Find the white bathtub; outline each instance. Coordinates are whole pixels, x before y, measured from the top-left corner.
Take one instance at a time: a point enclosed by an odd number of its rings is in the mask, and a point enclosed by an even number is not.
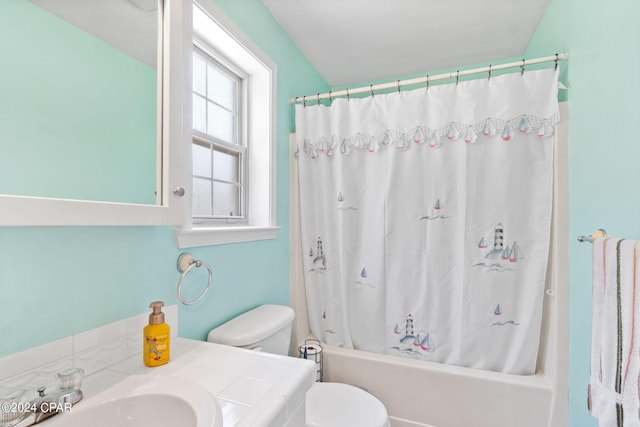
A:
[[[392,427],[434,426],[439,427],[546,427],[549,423],[553,393],[552,383],[545,375],[516,376],[453,366],[341,348],[323,344],[325,381],[348,383],[363,388],[381,400],[385,405],[390,416]]]
[[[516,376],[346,349],[323,344],[325,381],[343,382],[358,386],[378,397],[387,408],[393,427],[566,427],[568,423],[568,237],[567,119],[568,115],[566,103],[561,103],[560,108],[563,121],[558,124],[556,132],[554,175],[554,200],[550,256],[536,376]],[[291,354],[297,354],[297,346],[310,336],[305,299],[299,232],[297,177],[297,165],[291,161],[291,281],[291,303],[296,313],[293,329]]]

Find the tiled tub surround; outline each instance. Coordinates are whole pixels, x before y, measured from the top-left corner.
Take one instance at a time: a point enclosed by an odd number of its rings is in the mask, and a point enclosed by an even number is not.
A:
[[[224,427],[241,426],[251,426],[296,427],[305,425],[305,411],[304,398],[307,390],[313,385],[315,378],[315,365],[312,361],[258,352],[177,337],[177,306],[166,307],[166,318],[172,329],[171,360],[167,365],[153,368],[146,367],[142,361],[142,330],[148,319],[148,313],[114,323],[15,354],[0,358],[0,388],[16,388],[29,389],[34,397],[36,387],[45,385],[50,389],[54,387],[56,372],[76,366],[85,370],[85,377],[82,388],[85,397],[78,405],[132,374],[155,375],[172,375],[192,380],[203,386],[217,398],[222,409]],[[39,425],[46,426],[47,420]]]

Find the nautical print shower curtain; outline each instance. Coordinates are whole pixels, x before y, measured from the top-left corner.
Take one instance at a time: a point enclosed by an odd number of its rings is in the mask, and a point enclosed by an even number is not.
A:
[[[308,313],[313,334],[326,343],[350,348],[514,374],[535,373],[550,236],[554,125],[560,120],[557,99],[557,70],[549,69],[500,76],[355,99],[335,99],[331,105],[296,105],[296,136],[298,145],[302,240]]]

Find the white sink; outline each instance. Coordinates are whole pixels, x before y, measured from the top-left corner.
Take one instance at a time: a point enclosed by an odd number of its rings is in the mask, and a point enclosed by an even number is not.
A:
[[[222,412],[217,401],[205,388],[194,382],[183,378],[168,376],[132,375],[108,389],[75,405],[70,412],[57,415],[44,422],[45,426],[84,427],[88,426],[97,427],[221,427],[222,423]]]

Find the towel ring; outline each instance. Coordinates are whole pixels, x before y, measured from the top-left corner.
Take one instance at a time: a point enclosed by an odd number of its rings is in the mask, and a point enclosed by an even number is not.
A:
[[[184,253],[179,256],[177,263],[177,269],[182,273],[178,282],[178,298],[181,303],[185,305],[192,305],[197,303],[204,298],[208,291],[212,282],[213,272],[211,267],[207,263],[200,260],[196,260],[190,253]],[[202,293],[196,299],[189,301],[185,300],[182,296],[182,284],[185,277],[194,267],[198,268],[204,265],[208,271],[208,281]]]

